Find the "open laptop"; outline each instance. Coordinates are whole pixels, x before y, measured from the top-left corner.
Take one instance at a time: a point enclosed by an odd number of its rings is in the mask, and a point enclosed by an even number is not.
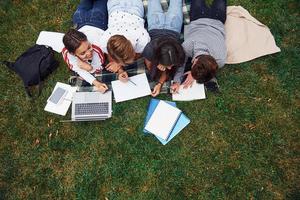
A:
[[[112,91],[108,91],[103,94],[99,92],[76,92],[74,95],[72,105],[72,113],[71,120],[74,121],[87,121],[104,120],[111,117],[112,111]]]

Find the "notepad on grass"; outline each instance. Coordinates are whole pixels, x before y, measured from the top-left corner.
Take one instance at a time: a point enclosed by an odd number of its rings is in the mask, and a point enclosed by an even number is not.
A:
[[[63,40],[64,34],[62,33],[57,32],[41,31],[38,38],[36,42],[36,44],[49,46],[52,47],[53,50],[59,53],[61,53],[61,52],[64,47]]]
[[[191,87],[185,88],[183,88],[183,85],[180,85],[180,87],[178,93],[173,93],[172,95],[172,99],[175,101],[189,101],[201,99],[205,99],[206,98],[204,84],[202,84],[196,83],[195,80]]]
[[[122,82],[119,80],[113,81],[111,82],[115,100],[117,103],[141,97],[146,96],[151,94],[151,91],[148,80],[145,73],[137,75],[128,78],[131,80],[126,82],[127,83]]]
[[[47,103],[44,109],[45,111],[50,112],[64,116],[65,116],[67,112],[72,101],[73,96],[76,91],[77,87],[71,87],[70,85],[59,82],[58,81],[56,85],[54,88],[52,93],[50,97],[47,101]],[[63,99],[56,103],[50,100],[51,97],[55,91],[57,91],[58,88],[60,88],[66,91],[66,94],[62,97]]]
[[[149,132],[155,135],[164,140],[168,140],[169,137],[181,114],[182,112],[178,108],[174,107],[163,101],[160,101],[156,107],[149,120],[144,129]]]

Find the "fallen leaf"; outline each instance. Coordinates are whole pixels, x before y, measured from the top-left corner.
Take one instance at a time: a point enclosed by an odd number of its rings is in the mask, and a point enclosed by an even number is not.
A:
[[[40,143],[39,139],[36,139],[35,141],[35,145],[41,144]]]

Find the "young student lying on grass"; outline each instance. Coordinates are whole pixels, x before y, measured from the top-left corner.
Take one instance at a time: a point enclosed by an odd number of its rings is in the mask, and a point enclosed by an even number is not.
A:
[[[63,38],[63,42],[65,46],[62,52],[65,61],[71,69],[75,72],[86,81],[90,84],[95,86],[97,90],[103,93],[108,89],[107,85],[98,81],[93,74],[100,73],[103,68],[105,58],[103,53],[99,46],[98,42],[100,38],[103,33],[107,28],[107,21],[108,17],[107,10],[107,0],[94,1],[90,0],[81,0],[79,5],[73,16],[73,22],[75,26],[76,24],[78,30],[71,29],[67,32]]]
[[[107,70],[118,74],[119,80],[126,82],[128,79],[128,75],[124,68],[125,66],[130,64],[134,62],[134,60],[138,58],[143,51],[145,46],[151,40],[147,31],[144,27],[144,9],[142,0],[108,0],[107,5],[109,17],[108,24],[108,29],[104,33],[100,40],[100,45],[104,52],[108,54],[109,63],[107,66]]]
[[[160,92],[162,86],[166,80],[173,78],[178,67],[184,64],[185,54],[180,42],[180,34],[182,26],[183,21],[182,6],[182,0],[170,0],[170,4],[167,12],[165,14],[162,8],[161,4],[159,0],[149,0],[148,3],[148,14],[147,12],[148,29],[151,40],[144,49],[142,55],[145,59],[146,66],[150,73],[150,77],[153,81],[157,81],[157,83],[154,87],[152,92],[152,96],[157,96]]]
[[[192,58],[192,65],[191,69],[185,69],[185,66],[178,68],[178,76],[181,78],[186,70],[187,77],[182,84],[183,84],[185,88],[192,85],[193,81],[195,80],[199,83],[204,83],[207,89],[215,92],[219,91],[218,85],[215,76],[218,68],[224,67],[227,54],[225,43],[225,29],[224,24],[226,20],[226,0],[214,0],[210,8],[205,2],[205,0],[192,0],[191,2],[190,15],[191,23],[185,27],[186,29],[184,35],[184,41],[182,45],[185,51],[187,57]],[[175,79],[175,83],[171,86],[173,91],[177,92],[181,82]]]

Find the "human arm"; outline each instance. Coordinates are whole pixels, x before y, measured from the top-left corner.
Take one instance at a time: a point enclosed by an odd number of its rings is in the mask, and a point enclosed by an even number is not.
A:
[[[183,65],[178,67],[176,71],[174,76],[172,85],[171,86],[171,90],[173,93],[177,93],[179,89],[180,85],[182,81],[182,77],[184,76],[184,72],[186,64],[188,57],[185,57],[185,61]]]
[[[123,82],[127,82],[128,80],[128,76],[127,72],[123,69],[123,66],[119,64],[114,61],[111,61],[106,67],[107,70],[114,73],[117,73],[117,76],[119,80]]]
[[[121,67],[118,71],[117,74],[118,72],[118,79],[122,82],[127,82],[128,80],[128,75],[126,71]]]
[[[77,64],[80,69],[90,72],[93,70],[93,67],[89,64],[85,62],[84,62],[80,59],[77,57]]]
[[[144,62],[146,66],[148,71],[151,71],[152,64],[150,60],[149,62],[149,60],[145,58],[144,61]]]
[[[167,75],[165,70],[164,73],[163,71],[159,79],[159,80],[156,85],[155,85],[151,94],[153,97],[158,96],[156,95],[160,94],[161,88],[163,84],[164,84],[167,79]]]
[[[195,80],[192,76],[191,71],[189,71],[184,74],[187,75],[185,80],[184,81],[182,85],[183,85],[183,88],[191,87],[193,83]]]
[[[122,68],[122,64],[121,66],[120,64],[115,62],[116,61],[111,61],[111,62],[107,64],[105,68],[109,71],[115,73],[116,73]]]
[[[102,94],[103,93],[107,90],[108,90],[108,88],[106,84],[104,83],[102,83],[95,79],[92,83],[96,88],[98,92],[99,90]]]

